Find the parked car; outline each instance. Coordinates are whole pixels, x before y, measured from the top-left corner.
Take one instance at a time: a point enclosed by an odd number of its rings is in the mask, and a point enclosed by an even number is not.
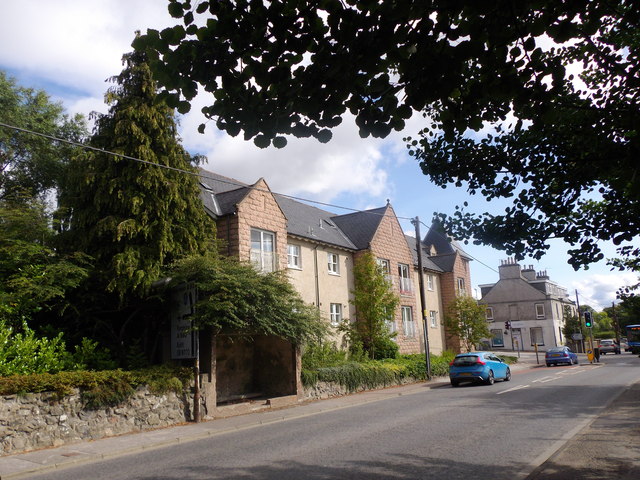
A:
[[[621,337],[620,342],[620,349],[625,351],[626,352],[630,351],[630,347],[629,347],[627,338],[625,337]]]
[[[461,382],[468,382],[485,383],[491,386],[497,378],[508,382],[511,378],[511,374],[509,366],[501,359],[496,355],[490,352],[472,352],[466,353],[458,354],[450,364],[449,371],[450,382],[453,387],[457,387]]]
[[[613,339],[604,339],[599,342],[600,355],[608,353],[620,354],[620,348]]]
[[[573,352],[570,348],[565,346],[559,347],[554,347],[547,350],[545,354],[545,360],[547,367],[560,364],[566,364],[571,365],[579,363],[577,354]]]

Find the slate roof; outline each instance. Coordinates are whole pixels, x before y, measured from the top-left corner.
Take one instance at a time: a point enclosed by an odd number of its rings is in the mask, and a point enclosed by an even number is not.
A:
[[[464,251],[458,242],[450,237],[445,231],[441,223],[435,219],[424,238],[423,243],[426,245],[433,245],[438,255],[443,255],[459,253],[464,258],[468,260],[472,260],[472,257]]]
[[[362,250],[367,249],[389,207],[388,206],[342,215],[332,213],[280,194],[273,195],[287,220],[287,233],[293,236],[350,250]],[[253,186],[238,180],[201,169],[200,173],[201,197],[208,213],[215,218],[234,213],[235,207],[250,191]],[[439,272],[452,271],[457,252],[469,260],[470,258],[457,243],[445,234],[441,224],[435,220],[423,241],[423,267],[428,270]],[[405,237],[412,254],[415,266],[417,264],[417,253],[414,237]],[[429,245],[434,246],[439,255],[429,256]]]
[[[311,240],[312,241],[325,243],[352,250],[356,250],[356,246],[347,237],[337,226],[332,219],[334,214],[279,194],[274,194],[275,199],[284,213],[287,219],[287,230],[289,234]]]
[[[353,243],[358,250],[367,249],[388,207],[379,208],[332,217],[332,219],[335,223],[346,235]]]
[[[250,190],[250,186],[237,180],[200,169],[200,184],[201,192],[200,196],[208,213],[215,218],[221,216],[233,213],[235,209],[235,205],[241,201]]]
[[[445,271],[434,262],[435,257],[429,257],[429,251],[426,245],[422,242],[422,260],[423,268],[429,270],[439,272]],[[415,237],[414,237],[405,234],[405,238],[410,249],[412,254],[413,259],[413,263],[417,268],[418,262],[418,257]]]

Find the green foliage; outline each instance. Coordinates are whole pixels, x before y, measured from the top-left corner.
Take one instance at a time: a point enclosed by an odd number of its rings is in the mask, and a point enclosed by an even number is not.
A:
[[[326,342],[313,342],[305,346],[302,355],[302,370],[310,370],[322,367],[327,367],[339,365],[346,363],[349,358],[349,352],[338,348],[334,343]]]
[[[577,333],[582,333],[585,339],[587,334],[587,330],[584,326],[584,323],[581,318],[573,314],[572,310],[569,306],[565,306],[563,314],[564,316],[564,325],[562,329],[562,334],[565,339],[571,339],[572,334]]]
[[[615,339],[616,335],[615,331],[611,330],[603,330],[601,331],[595,332],[593,333],[593,337],[597,339]]]
[[[219,256],[212,251],[201,255],[192,255],[176,262],[171,270],[172,286],[187,283],[193,284],[198,292],[198,299],[195,310],[194,321],[198,329],[207,326],[213,327],[214,331],[239,333],[247,336],[256,335],[273,335],[290,341],[295,344],[321,340],[327,333],[326,322],[322,321],[316,308],[305,304],[295,289],[288,280],[284,272],[259,273],[250,263],[231,258]]]
[[[387,324],[394,319],[395,311],[399,304],[399,298],[394,292],[391,284],[378,264],[375,257],[371,252],[367,251],[355,260],[354,267],[354,287],[351,302],[355,307],[357,317],[355,322],[345,321],[340,329],[345,332],[349,345],[354,349],[362,348],[371,359],[388,358],[395,358],[398,353],[398,348],[391,338],[395,335],[391,333]]]
[[[479,344],[481,340],[491,336],[486,322],[485,305],[480,305],[472,297],[464,295],[459,295],[450,305],[448,309],[448,313],[445,317],[445,323],[448,333],[459,337],[467,351],[471,351]]]
[[[57,187],[65,173],[65,166],[77,149],[64,144],[55,143],[46,138],[0,126],[0,200],[21,195],[44,198],[48,191]],[[80,141],[86,134],[86,125],[83,116],[71,118],[66,115],[60,103],[54,103],[44,91],[39,91],[17,85],[13,79],[0,70],[0,122],[13,126],[69,140]]]
[[[0,198],[0,287],[0,320],[4,320],[15,327],[20,327],[23,321],[29,319],[37,314],[60,313],[68,306],[67,294],[78,287],[87,276],[89,265],[87,257],[76,253],[61,255],[52,246],[54,233],[49,226],[49,219],[43,203],[37,200],[22,197]]]
[[[356,362],[349,359],[340,362],[336,356],[331,356],[324,365],[320,362],[314,363],[313,367],[303,367],[302,374],[302,381],[304,386],[312,386],[318,382],[328,382],[337,383],[347,388],[350,392],[397,384],[406,379],[413,379],[417,381],[426,380],[426,363],[424,354],[413,354],[409,355],[401,355],[394,359],[386,359],[375,361],[367,360]],[[449,364],[456,355],[451,352],[444,352],[442,356],[430,355],[432,376],[436,377],[448,375]]]
[[[180,257],[207,250],[214,235],[214,224],[206,215],[200,199],[196,171],[191,158],[179,143],[173,111],[157,99],[156,88],[144,55],[128,54],[123,56],[124,70],[111,80],[117,84],[105,94],[110,113],[96,116],[94,132],[90,140],[91,146],[142,160],[147,163],[89,150],[73,160],[73,174],[65,185],[59,214],[65,229],[62,242],[94,257],[96,265],[91,290],[114,292],[122,305],[147,296],[151,283],[162,277],[164,267]],[[194,173],[188,175],[171,169],[179,169]],[[109,304],[113,299],[105,298],[97,300]],[[104,309],[111,309],[112,305],[104,305]]]
[[[383,336],[375,340],[373,351],[376,359],[394,359],[398,357],[399,353],[399,347],[397,343],[391,338]]]
[[[615,307],[608,307],[603,310],[613,319],[616,319],[621,328],[622,333],[627,325],[640,323],[640,296],[634,295],[629,295],[627,291],[627,295],[622,296],[622,301],[615,305]]]
[[[200,84],[210,97],[201,113],[232,136],[240,134],[260,147],[285,145],[287,135],[329,141],[332,130],[352,115],[362,137],[383,137],[406,126],[406,120],[416,112],[428,119],[418,139],[406,139],[410,152],[433,182],[440,186],[455,185],[488,198],[513,198],[503,214],[477,214],[461,209],[445,221],[446,228],[455,238],[469,238],[521,257],[540,258],[549,247],[549,238],[560,238],[572,245],[570,262],[575,268],[603,259],[599,241],[629,242],[640,233],[640,193],[634,177],[640,144],[637,119],[640,108],[637,75],[640,21],[636,2],[625,0],[415,2],[392,0],[362,2],[282,0],[265,2],[203,1],[194,10],[190,1],[175,0],[168,9],[178,23],[161,31],[151,29],[134,41],[134,48],[148,53],[153,71],[170,105],[187,112]],[[625,253],[639,258],[640,249],[634,248]]]
[[[81,397],[88,408],[97,408],[116,405],[124,401],[132,395],[139,386],[148,385],[153,393],[160,394],[171,391],[180,393],[190,385],[192,370],[187,368],[168,366],[162,366],[144,370],[128,371],[117,370],[94,372],[83,371],[33,374],[27,375],[14,375],[6,377],[0,377],[0,395],[5,395],[47,392],[54,392],[60,396],[67,395],[75,389],[80,389]]]
[[[18,374],[43,373],[47,372],[54,373],[67,369],[71,362],[70,354],[66,351],[64,342],[61,334],[52,339],[36,337],[35,332],[27,327],[26,322],[22,328],[22,332],[17,331],[13,328],[6,325],[4,321],[0,319],[0,376],[4,376]]]
[[[22,375],[36,373],[55,373],[65,370],[92,370],[114,368],[115,364],[111,358],[108,350],[99,347],[98,343],[84,337],[80,344],[76,346],[74,352],[67,351],[62,332],[51,338],[38,335],[24,323],[20,329],[8,325],[4,320],[0,319],[0,376],[15,375]]]

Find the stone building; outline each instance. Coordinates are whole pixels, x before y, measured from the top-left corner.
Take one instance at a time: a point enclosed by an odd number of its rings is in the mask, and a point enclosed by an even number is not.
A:
[[[261,271],[286,270],[290,280],[305,302],[318,308],[326,321],[335,326],[344,320],[357,321],[358,315],[350,301],[354,287],[353,264],[365,252],[370,251],[387,274],[400,298],[400,304],[389,324],[401,353],[425,353],[425,340],[419,293],[419,275],[423,275],[426,303],[425,311],[430,351],[437,354],[446,349],[459,350],[456,339],[447,337],[442,320],[447,304],[459,293],[465,293],[471,281],[468,256],[446,236],[438,224],[434,224],[420,243],[423,254],[423,271],[419,272],[417,266],[417,245],[414,237],[406,237],[390,202],[379,208],[342,215],[338,215],[273,192],[264,178],[250,185],[202,169],[201,174],[201,195],[206,211],[216,222],[218,239],[222,241],[224,253],[250,261]],[[283,377],[279,382],[277,395],[298,395],[301,390],[299,351],[277,339],[259,338],[252,344],[238,344],[224,338],[215,338],[203,344],[209,356],[203,363],[212,365],[208,372],[209,380],[204,382],[210,399],[215,397],[217,403],[245,396],[252,390],[264,391],[258,376],[265,376],[264,365],[272,365],[272,370],[284,371],[296,378],[288,383]],[[333,341],[342,345],[341,336],[336,330]]]
[[[566,288],[559,285],[551,280],[546,272],[536,272],[531,265],[523,269],[513,258],[502,262],[499,268],[499,279],[497,283],[480,285],[481,293],[480,303],[486,304],[486,313],[492,335],[491,346],[496,349],[511,349],[532,350],[537,346],[541,350],[562,345],[566,342],[563,333],[565,307],[569,307],[574,316],[576,311],[575,302],[570,299]],[[509,330],[506,323],[509,322]]]

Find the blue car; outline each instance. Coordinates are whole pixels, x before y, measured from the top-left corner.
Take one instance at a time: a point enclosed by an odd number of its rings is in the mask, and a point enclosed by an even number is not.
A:
[[[569,348],[565,346],[560,347],[555,347],[548,349],[545,355],[545,360],[547,367],[560,364],[566,364],[571,365],[579,363],[577,354],[575,353]]]
[[[449,376],[452,387],[456,387],[462,382],[468,382],[485,383],[492,386],[496,379],[501,379],[508,382],[511,378],[511,374],[509,366],[501,359],[496,355],[490,352],[472,352],[466,353],[458,354],[450,364],[449,371]]]

